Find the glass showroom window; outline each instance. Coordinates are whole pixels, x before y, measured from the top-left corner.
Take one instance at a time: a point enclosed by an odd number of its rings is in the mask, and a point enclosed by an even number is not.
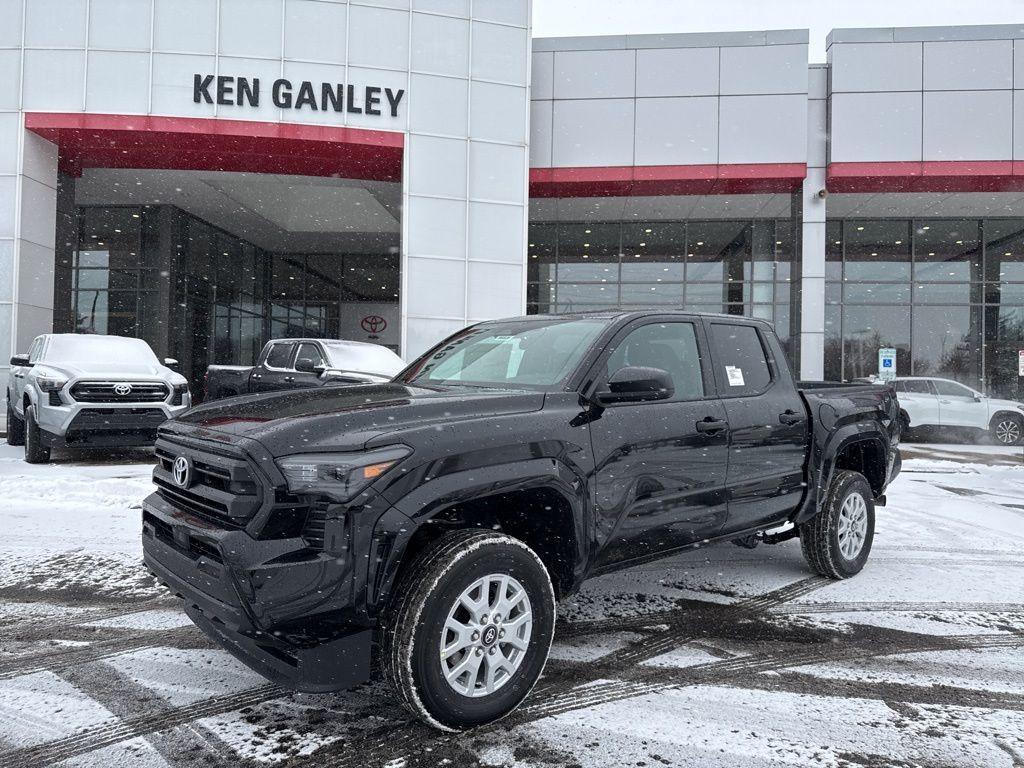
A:
[[[786,346],[791,338],[790,284],[795,247],[791,221],[760,220],[756,221],[724,221],[531,224],[528,245],[528,313],[587,311],[608,308],[687,308],[696,311],[752,315],[772,321]]]
[[[155,295],[158,275],[142,268],[140,253],[142,249],[141,207],[115,207],[109,208],[85,207],[79,209],[77,245],[72,258],[72,300],[75,332],[135,336],[140,335],[140,317]]]
[[[989,388],[995,394],[1020,397],[1016,351],[1024,346],[1024,220],[933,219],[929,220],[851,220],[827,223],[825,377],[851,379],[877,373],[877,348],[889,345],[897,349],[897,372],[902,375],[927,375],[954,379],[976,388]]]

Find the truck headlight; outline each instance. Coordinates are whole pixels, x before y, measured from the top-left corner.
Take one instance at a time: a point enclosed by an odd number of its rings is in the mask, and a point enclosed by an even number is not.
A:
[[[49,374],[45,374],[36,376],[35,381],[39,388],[44,392],[56,392],[62,389],[67,383],[68,379],[61,376]]]
[[[340,502],[349,501],[375,480],[412,452],[407,446],[399,445],[361,453],[315,454],[303,454],[285,457],[276,461],[278,466],[286,478],[289,491],[296,494],[321,494]]]

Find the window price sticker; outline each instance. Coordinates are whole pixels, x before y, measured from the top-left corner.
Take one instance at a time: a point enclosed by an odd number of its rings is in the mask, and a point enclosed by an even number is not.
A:
[[[743,373],[741,368],[732,366],[726,366],[725,368],[728,382],[730,386],[744,386],[745,384]]]

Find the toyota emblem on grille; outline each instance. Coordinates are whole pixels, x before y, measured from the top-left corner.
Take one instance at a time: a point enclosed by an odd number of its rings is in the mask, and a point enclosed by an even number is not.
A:
[[[126,396],[131,393],[132,389],[131,385],[126,383],[119,383],[114,385],[113,390],[116,395],[121,396]]]
[[[174,481],[177,485],[183,488],[188,488],[191,483],[192,477],[192,465],[188,458],[184,456],[178,456],[174,461],[172,467],[172,473]]]

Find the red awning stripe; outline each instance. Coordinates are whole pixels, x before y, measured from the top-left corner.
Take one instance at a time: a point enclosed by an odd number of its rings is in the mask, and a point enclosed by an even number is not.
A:
[[[1024,162],[1006,161],[915,161],[911,162],[877,162],[833,163],[828,166],[827,187],[832,192],[974,192],[1024,191]]]
[[[26,113],[26,128],[58,145],[60,171],[77,175],[85,168],[124,168],[237,171],[400,181],[404,136],[402,132],[297,124],[213,119],[67,113]]]
[[[806,174],[806,165],[798,163],[784,164],[716,164],[657,166],[627,166],[536,168],[530,169],[530,196],[536,198],[581,197],[656,196],[710,194],[788,193],[800,188]]]

